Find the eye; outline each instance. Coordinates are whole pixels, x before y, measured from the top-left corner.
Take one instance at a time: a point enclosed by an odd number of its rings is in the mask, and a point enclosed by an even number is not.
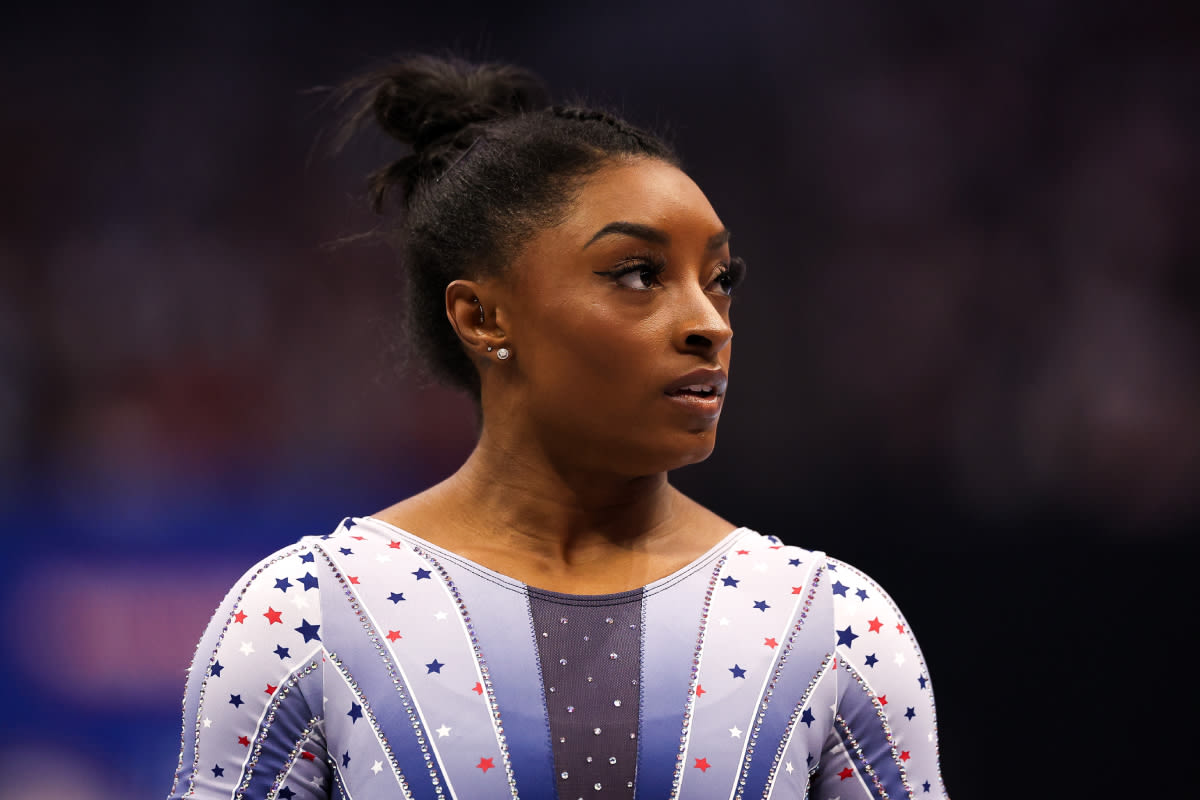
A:
[[[595,274],[608,277],[623,287],[639,291],[646,291],[651,289],[658,283],[661,275],[665,268],[663,264],[641,259],[626,263],[611,270],[594,272]]]
[[[736,288],[744,279],[746,271],[746,266],[743,260],[735,257],[727,264],[721,265],[711,284],[718,292],[726,296],[731,296]]]

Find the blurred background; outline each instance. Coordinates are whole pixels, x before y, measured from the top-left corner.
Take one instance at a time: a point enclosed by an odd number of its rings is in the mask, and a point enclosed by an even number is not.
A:
[[[728,518],[849,560],[882,582],[914,623],[937,690],[944,778],[955,798],[1157,796],[1187,769],[1171,749],[1187,693],[1174,670],[1196,609],[1190,585],[1200,511],[1200,36],[1194,4],[1062,2],[740,3],[465,3],[281,3],[93,5],[47,2],[7,10],[0,44],[0,490],[0,578],[1,798],[99,800],[165,796],[177,761],[184,671],[210,612],[243,569],[276,548],[392,503],[452,472],[474,441],[470,405],[402,369],[396,258],[381,246],[326,246],[375,225],[361,198],[362,177],[397,151],[367,136],[335,161],[313,150],[332,118],[306,88],[338,81],[393,51],[445,49],[534,67],[564,96],[580,94],[670,135],[731,231],[751,274],[735,304],[736,366],[716,454],[675,481]]]

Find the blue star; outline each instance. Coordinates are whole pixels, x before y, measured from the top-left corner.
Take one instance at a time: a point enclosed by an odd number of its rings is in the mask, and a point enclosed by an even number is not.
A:
[[[351,759],[348,751],[343,754],[342,760],[342,764],[343,768],[348,767]]]
[[[281,800],[292,800],[295,796],[295,792],[288,787],[284,787],[278,791],[277,797]]]
[[[352,518],[346,518],[343,523],[344,527],[348,530],[354,527],[358,523]]]
[[[300,559],[302,563],[315,563],[315,558],[314,553],[308,552],[300,555]]]
[[[282,660],[290,657],[289,648],[285,648],[280,643],[273,652]]]
[[[847,591],[849,587],[843,585],[839,580],[834,583],[832,590],[835,595],[839,595],[845,597],[847,596]]]
[[[391,592],[388,598],[390,600],[395,604],[399,604],[397,603],[405,600],[403,593]]]
[[[734,678],[738,678],[745,679],[746,670],[735,663],[734,667],[729,669],[733,675]]]
[[[773,535],[769,535],[765,538],[773,544],[781,544],[781,540],[777,537]]]
[[[925,793],[929,793],[931,787],[930,783],[927,781],[922,784],[924,794]]]
[[[340,552],[344,555],[352,555],[353,553],[350,547],[343,547],[339,549],[339,553]]]
[[[831,571],[836,571],[837,567],[837,565],[831,562],[828,562],[826,566]]]
[[[305,644],[313,639],[320,640],[320,636],[318,635],[319,625],[308,623],[306,619],[302,619],[302,625],[294,629],[297,632],[303,634]]]
[[[764,612],[770,607],[765,600],[759,600],[761,601],[756,601],[753,605],[754,608]]]
[[[801,560],[797,558],[791,558],[788,563],[791,566],[801,566]]]
[[[807,756],[807,764],[810,768],[814,760],[814,755],[810,752]]]
[[[357,722],[363,716],[360,704],[352,702],[351,707],[347,715],[352,718],[352,724]]]
[[[908,707],[904,715],[910,721],[916,716],[914,707]]]
[[[444,664],[438,662],[436,658],[430,663],[425,665],[427,668],[427,674],[437,673],[440,674],[440,671]]]
[[[244,703],[240,695],[231,694],[230,697],[229,703],[235,706],[235,708],[240,707],[240,705]]]
[[[287,589],[291,587],[290,581],[286,578],[281,578],[276,580],[275,584],[275,588],[279,589],[286,593]]]
[[[927,681],[926,677],[922,675],[918,677],[918,681],[921,689],[925,689],[926,687]]]
[[[423,568],[419,568],[419,569],[411,574],[415,575],[417,580],[426,579],[431,579],[431,572]]]
[[[213,772],[214,777],[223,777],[224,772],[223,768],[218,765],[214,765],[211,771]]]
[[[878,661],[878,660],[875,654],[869,654],[866,659],[865,665],[873,668]]]
[[[860,588],[856,591],[856,595],[864,602],[868,599],[868,594],[865,589]]]
[[[307,572],[304,576],[298,579],[299,582],[304,585],[305,591],[318,587],[318,579]]]
[[[815,720],[815,716],[814,716],[809,708],[805,708],[805,709],[801,717],[801,722],[805,723],[811,729],[812,724]]]
[[[845,644],[848,648],[852,646],[852,641],[858,637],[858,635],[852,632],[852,627],[848,625],[844,631],[837,631],[838,637],[838,646]]]
[[[224,668],[219,661],[215,661],[210,669],[212,676],[216,677],[220,677],[221,673]]]
[[[731,586],[736,588],[739,582],[739,579],[736,579],[731,576],[726,576],[723,580],[723,585],[727,586]]]

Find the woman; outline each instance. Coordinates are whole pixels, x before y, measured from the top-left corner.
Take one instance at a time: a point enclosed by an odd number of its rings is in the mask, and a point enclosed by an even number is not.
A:
[[[404,208],[399,233],[408,276],[412,337],[439,375],[478,399],[481,423],[478,445],[462,468],[443,483],[371,516],[347,519],[328,535],[308,538],[265,559],[231,590],[200,643],[184,701],[183,746],[172,797],[656,798],[944,796],[938,770],[933,699],[921,653],[895,606],[870,578],[842,563],[730,523],[670,487],[667,471],[705,459],[712,451],[730,366],[730,296],[745,269],[730,253],[728,230],[664,143],[610,115],[583,109],[547,107],[537,78],[517,68],[418,57],[403,60],[348,87],[347,95],[367,98],[350,128],[372,118],[413,152],[371,177],[375,208],[398,192]]]

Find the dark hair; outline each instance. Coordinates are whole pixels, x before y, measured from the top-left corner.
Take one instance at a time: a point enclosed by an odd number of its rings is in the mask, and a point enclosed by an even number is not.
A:
[[[624,157],[650,157],[678,165],[678,158],[664,141],[606,112],[579,107],[549,106],[546,89],[536,74],[508,64],[475,64],[459,59],[420,55],[401,58],[342,85],[337,100],[354,104],[336,144],[339,148],[358,130],[375,122],[384,132],[410,147],[412,152],[374,172],[368,182],[370,203],[380,213],[391,197],[398,200],[403,212],[397,234],[408,284],[407,333],[436,376],[479,397],[479,375],[444,316],[444,290],[452,280],[501,274],[514,257],[518,244],[535,231],[558,223],[580,182],[612,160]]]

